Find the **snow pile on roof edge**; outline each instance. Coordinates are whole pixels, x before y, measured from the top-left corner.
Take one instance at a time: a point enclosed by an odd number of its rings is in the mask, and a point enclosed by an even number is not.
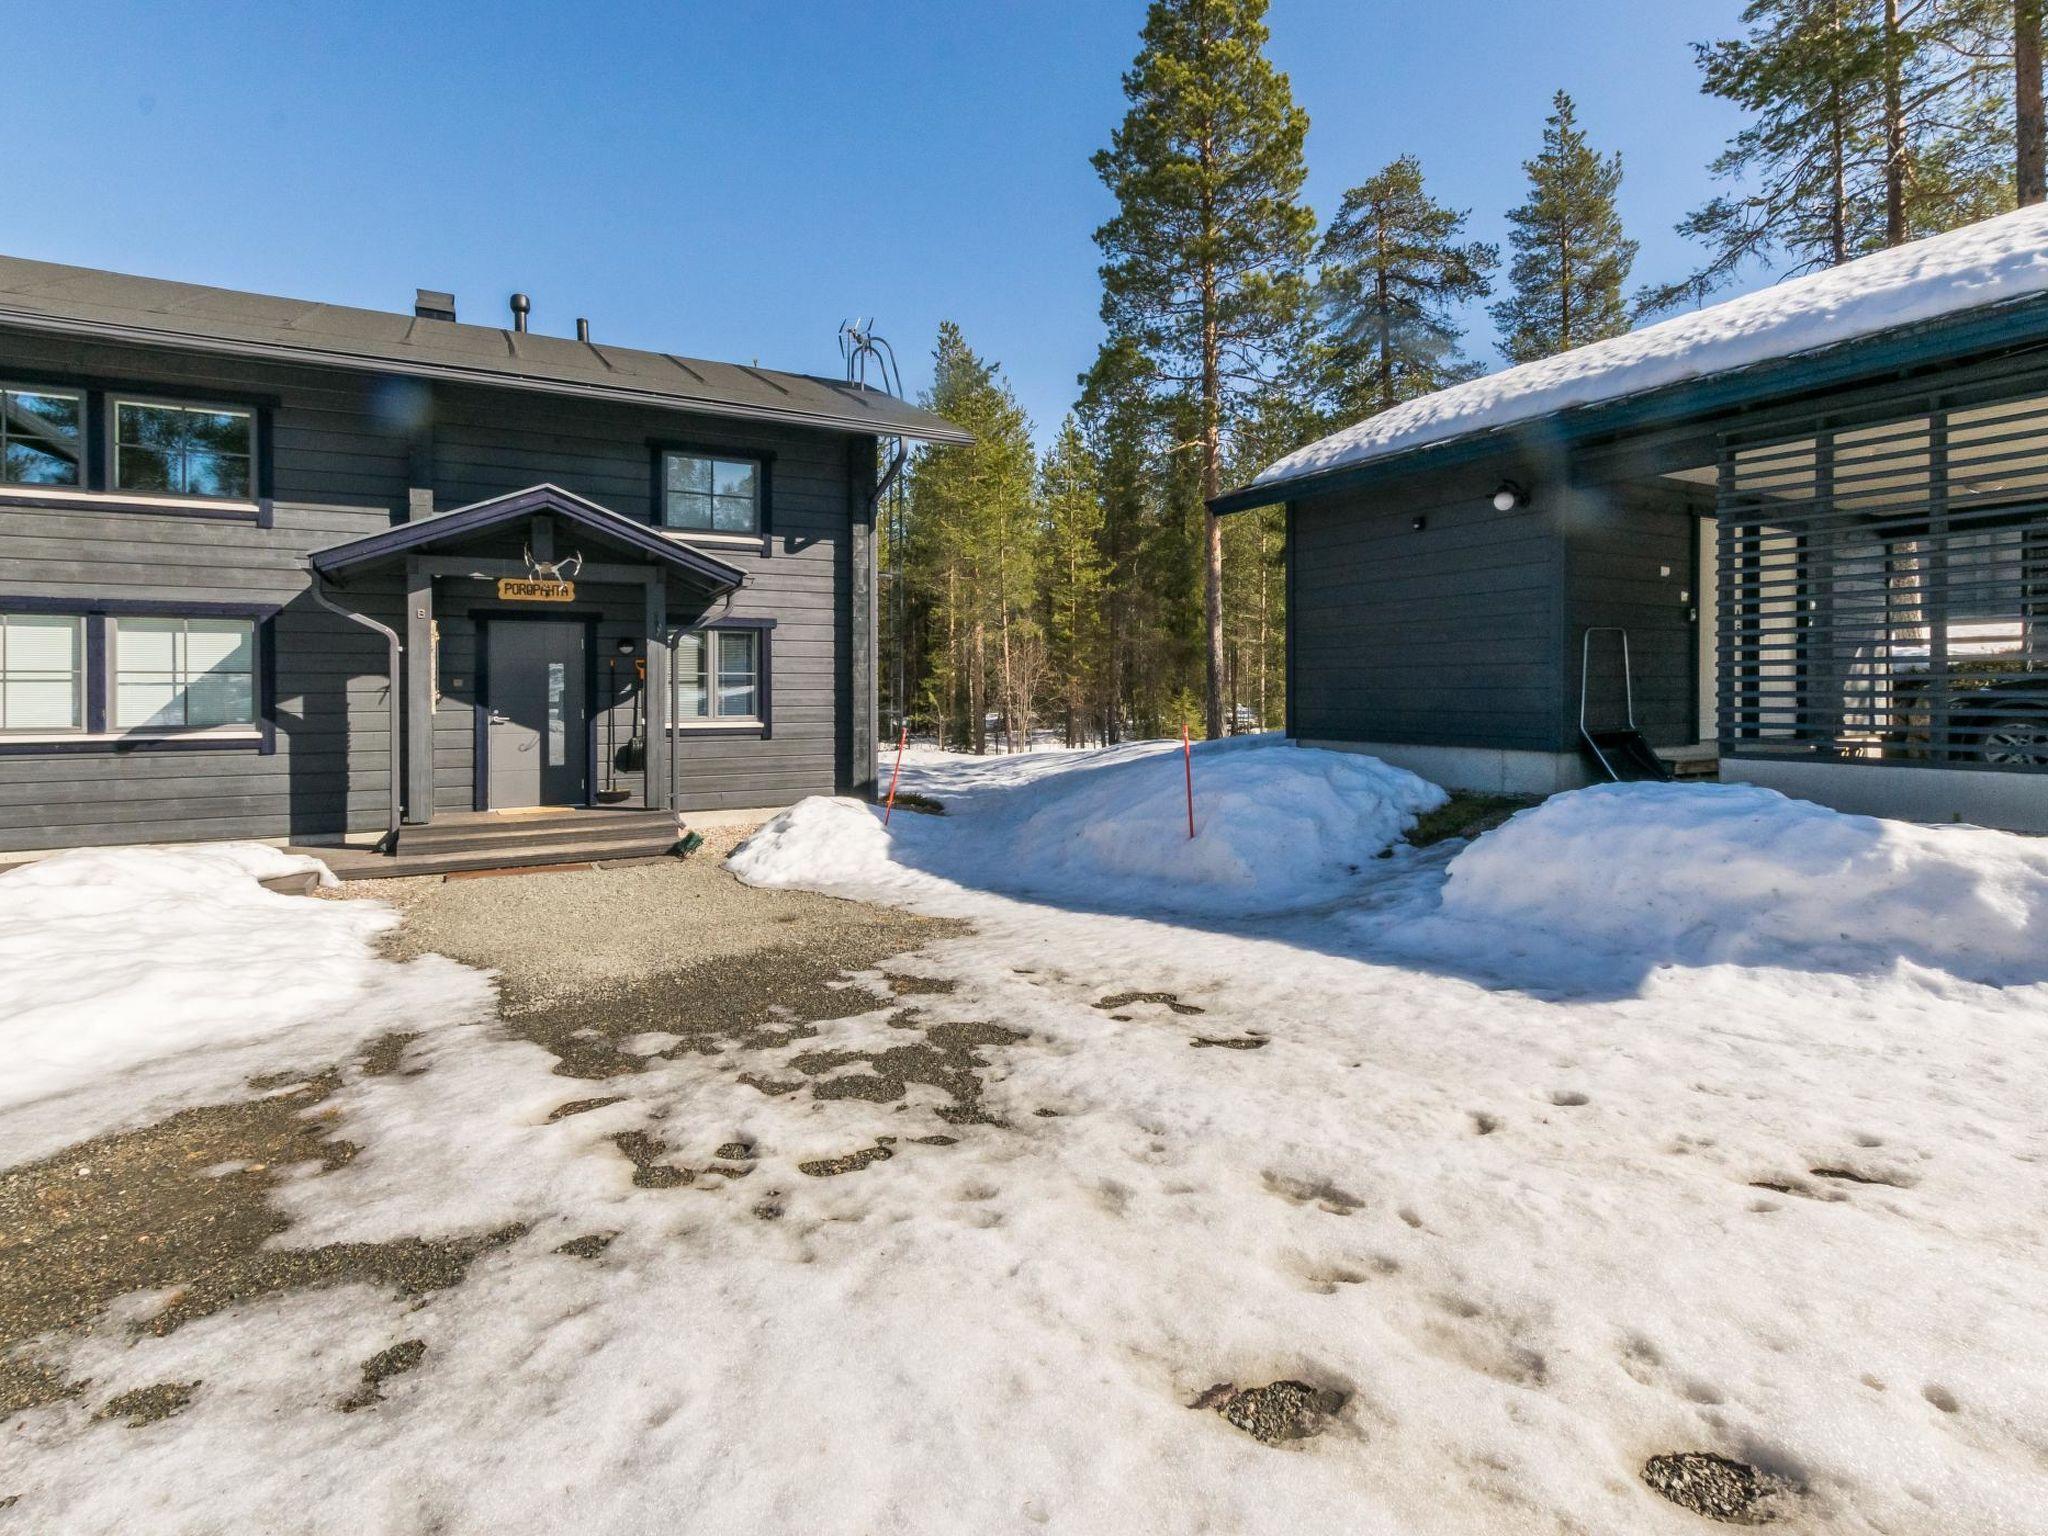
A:
[[[1369,756],[1294,747],[1278,737],[1243,737],[1195,746],[1193,760],[1196,836],[1188,836],[1186,769],[1177,743],[1148,743],[1093,752],[1046,754],[1005,782],[947,802],[949,815],[937,819],[899,812],[886,829],[873,809],[852,801],[809,800],[771,821],[736,851],[728,866],[748,883],[871,890],[880,895],[922,873],[962,886],[1086,908],[1238,917],[1298,909],[1342,896],[1355,884],[1366,862],[1401,838],[1420,814],[1446,803],[1444,790]]]
[[[1260,487],[1388,457],[1398,452],[1521,423],[1568,408],[1606,402],[1978,308],[2048,292],[2048,204],[2020,210],[1785,282],[1546,359],[1483,376],[1379,413],[1281,458],[1250,482]]]
[[[2048,981],[2048,842],[1972,827],[1933,827],[1844,814],[1749,785],[1607,784],[1555,797],[1480,838],[1451,861],[1441,909],[1443,916],[1539,931],[1575,945],[1683,961],[1861,969],[1901,959],[1995,986]]]

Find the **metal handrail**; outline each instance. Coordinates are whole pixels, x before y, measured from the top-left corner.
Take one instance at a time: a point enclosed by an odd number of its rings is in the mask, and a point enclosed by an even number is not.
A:
[[[1626,728],[1631,731],[1637,730],[1633,707],[1632,670],[1628,630],[1615,626],[1595,626],[1585,630],[1582,643],[1581,695],[1579,721],[1582,736],[1590,735],[1587,719],[1588,702],[1590,683],[1590,658],[1592,639],[1597,634],[1612,634],[1620,636],[1624,674]]]

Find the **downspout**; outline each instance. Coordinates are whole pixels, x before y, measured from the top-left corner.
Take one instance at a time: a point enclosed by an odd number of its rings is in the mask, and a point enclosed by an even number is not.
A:
[[[317,604],[331,613],[372,630],[383,636],[387,645],[390,748],[387,832],[375,846],[375,851],[388,855],[396,855],[402,824],[403,792],[402,784],[403,702],[401,696],[401,660],[403,646],[399,636],[393,629],[365,615],[342,607],[327,595],[321,575],[309,566],[311,577],[309,593]]]
[[[685,626],[671,626],[661,639],[669,654],[667,668],[668,708],[664,727],[668,734],[665,758],[667,777],[665,808],[669,814],[676,814],[679,789],[678,768],[678,748],[681,734],[675,728],[680,699],[679,681],[676,663],[676,650]]]

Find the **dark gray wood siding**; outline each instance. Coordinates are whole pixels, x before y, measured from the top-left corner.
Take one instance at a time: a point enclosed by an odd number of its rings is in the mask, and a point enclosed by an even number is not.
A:
[[[1582,670],[1586,670],[1588,628],[1626,630],[1637,723],[1653,746],[1677,746],[1699,741],[1694,560],[1698,497],[1674,481],[1577,487],[1571,493],[1565,520],[1568,647],[1563,660],[1568,731],[1577,734]],[[1618,724],[1626,711],[1624,679],[1614,636],[1601,634],[1591,647],[1589,717],[1596,726]]]
[[[275,524],[87,506],[31,507],[0,489],[0,596],[78,601],[217,602],[274,607],[275,750],[110,748],[47,754],[0,750],[0,851],[126,841],[230,837],[328,838],[382,827],[389,754],[384,642],[313,605],[306,594],[305,555],[406,519],[409,489],[428,476],[437,510],[549,481],[635,518],[653,518],[653,442],[660,440],[771,456],[772,548],[721,546],[709,551],[750,575],[729,614],[776,621],[768,642],[774,695],[771,737],[680,735],[679,800],[685,809],[776,805],[848,784],[849,440],[844,434],[474,388],[436,387],[429,431],[418,428],[422,387],[348,373],[205,357],[0,331],[0,376],[148,389],[165,395],[258,397],[266,403]],[[474,633],[458,590],[441,597],[443,698],[435,720],[435,805],[468,809],[473,731],[469,697],[448,680],[474,676]],[[351,582],[347,600],[388,624],[400,622],[404,599],[397,579]],[[599,650],[638,624],[637,595],[621,593],[616,609],[606,601]],[[621,699],[618,740],[629,734],[631,697]],[[691,616],[679,589],[672,589],[671,617]],[[597,704],[610,697],[601,654]]]
[[[1531,465],[1501,462],[1302,501],[1294,507],[1291,586],[1292,666],[1291,734],[1300,739],[1561,750],[1562,684],[1559,667],[1564,549],[1558,526],[1561,502]],[[1490,496],[1505,476],[1533,488],[1531,505],[1505,514],[1494,509]]]

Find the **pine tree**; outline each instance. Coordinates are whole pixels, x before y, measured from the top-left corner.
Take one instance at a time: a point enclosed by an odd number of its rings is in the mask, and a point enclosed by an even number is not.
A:
[[[988,705],[995,703],[1012,735],[1027,730],[1037,641],[1035,607],[1039,550],[1034,497],[1035,456],[1028,421],[996,364],[974,354],[956,323],[942,322],[934,355],[934,377],[922,403],[974,435],[972,444],[934,446],[920,452],[911,467],[904,572],[933,632],[924,649],[928,663],[917,693],[941,729],[985,752]]]
[[[2048,198],[2048,117],[2043,104],[2044,0],[1920,0],[1935,7],[1935,16],[1920,30],[1945,67],[1954,70],[1945,95],[1963,97],[1962,105],[1944,112],[1952,121],[1945,125],[1945,141],[1966,151],[1975,177],[1972,188],[1982,200],[2005,206],[2029,206]],[[1981,182],[1987,178],[2003,182],[1993,198],[1984,199]]]
[[[1048,703],[1059,713],[1067,746],[1081,746],[1089,734],[1089,723],[1103,705],[1106,626],[1104,608],[1110,569],[1104,554],[1105,510],[1098,484],[1097,468],[1076,419],[1069,415],[1043,461],[1039,476],[1044,535],[1044,592]]]
[[[1137,58],[1122,82],[1131,108],[1094,166],[1118,201],[1118,212],[1095,236],[1105,256],[1103,316],[1115,336],[1131,338],[1154,364],[1155,380],[1193,401],[1201,502],[1220,493],[1225,434],[1235,398],[1263,382],[1275,349],[1298,323],[1306,292],[1301,273],[1313,242],[1314,218],[1299,202],[1307,118],[1265,55],[1267,0],[1151,0]],[[1203,593],[1207,642],[1206,721],[1211,735],[1222,731],[1222,530],[1212,517],[1204,526]]]
[[[1490,244],[1460,241],[1468,215],[1433,201],[1426,192],[1420,161],[1405,155],[1344,195],[1340,211],[1319,244],[1317,284],[1335,415],[1346,423],[1477,375],[1482,366],[1461,354],[1462,333],[1454,307],[1489,295],[1500,252]]]
[[[1753,0],[1743,13],[1745,35],[1697,47],[1704,91],[1742,106],[1752,118],[1711,165],[1712,174],[1732,187],[1680,222],[1679,231],[1708,247],[1705,265],[1683,281],[1643,296],[1646,311],[1706,294],[1753,262],[1796,275],[1982,218],[2010,206],[2011,129],[2005,125],[2003,77],[1982,54],[1991,9],[2011,17],[2013,0]]]
[[[1503,335],[1502,350],[1512,362],[1528,362],[1627,331],[1630,319],[1623,295],[1638,246],[1624,237],[1616,200],[1623,173],[1619,153],[1602,156],[1589,146],[1570,95],[1559,90],[1545,127],[1542,153],[1524,164],[1531,184],[1528,198],[1509,215],[1514,256],[1509,273],[1513,291],[1490,310]]]

